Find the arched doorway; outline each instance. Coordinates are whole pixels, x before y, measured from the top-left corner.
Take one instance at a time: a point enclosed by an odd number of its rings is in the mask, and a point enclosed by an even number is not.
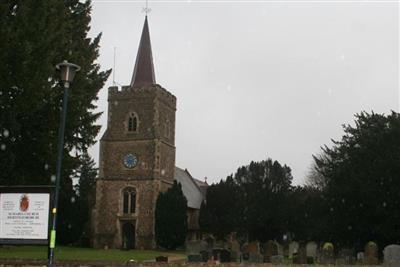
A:
[[[136,248],[135,247],[135,229],[134,225],[130,222],[124,222],[122,226],[122,248],[127,250]]]

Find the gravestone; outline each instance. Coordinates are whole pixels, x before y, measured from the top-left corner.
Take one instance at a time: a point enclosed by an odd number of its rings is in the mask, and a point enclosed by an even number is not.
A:
[[[247,252],[251,254],[258,254],[260,253],[260,249],[259,242],[252,242],[248,244],[246,248],[246,252]]]
[[[388,266],[400,266],[400,245],[393,244],[385,247],[383,252],[384,256],[384,264]]]
[[[364,264],[370,265],[374,264],[378,264],[378,247],[376,243],[371,241],[365,245],[364,260]]]
[[[360,264],[361,263],[364,261],[364,252],[358,252],[357,255],[357,260]]]
[[[297,255],[298,259],[298,263],[300,264],[304,264],[307,263],[306,245],[306,244],[302,242],[300,242],[299,245],[298,253]]]
[[[334,256],[334,247],[332,243],[328,242],[327,242],[323,244],[322,248],[321,259],[321,263],[324,264],[333,264],[335,263]]]
[[[283,247],[283,256],[285,257],[289,257],[289,244],[287,243],[288,244],[284,244]]]
[[[190,254],[187,256],[188,262],[202,262],[202,258],[200,254]]]
[[[278,242],[277,241],[278,251],[278,255],[283,255],[284,253],[284,249],[283,245],[282,245]]]
[[[210,254],[208,251],[202,250],[204,251],[200,251],[199,253],[201,256],[203,262],[207,262],[209,260]]]
[[[229,248],[231,256],[231,261],[235,262],[239,260],[241,255],[240,246],[239,242],[235,239],[231,239],[230,243],[229,244]]]
[[[297,253],[299,248],[299,243],[295,241],[291,241],[293,242],[289,243],[288,252],[288,257],[291,258],[292,258],[294,253],[298,254]]]
[[[271,256],[274,256],[280,254],[278,253],[279,249],[278,244],[276,241],[269,240],[268,242],[264,244],[264,262],[271,262]]]
[[[260,247],[258,242],[253,242],[243,245],[242,252],[242,258],[244,261],[255,262],[255,263],[262,262],[262,258],[264,257],[260,254]],[[261,258],[261,262],[260,260]]]
[[[218,240],[214,242],[214,244],[213,248],[218,249],[226,249],[228,247],[228,243],[226,241],[222,240]]]
[[[356,257],[355,259],[353,250],[345,248],[344,248],[340,250],[338,254],[338,258],[336,261],[337,264],[354,264],[356,261]]]
[[[270,257],[270,262],[273,264],[283,264],[284,262],[284,256],[282,255],[275,255]]]
[[[203,251],[207,251],[207,243],[204,241],[189,241],[187,242],[186,243],[186,253],[188,261],[189,262],[199,262],[204,261],[204,256],[200,253]]]
[[[306,264],[307,262],[306,245],[304,242],[300,242],[299,245],[299,247],[297,253],[294,253],[292,257],[293,261],[293,263],[298,264]]]
[[[263,255],[262,255],[258,253],[250,253],[249,256],[249,262],[254,263],[262,263],[263,261]]]
[[[318,246],[316,242],[312,241],[306,244],[306,252],[307,258],[313,258],[315,260],[317,257],[317,250]]]
[[[221,262],[221,263],[230,262],[230,252],[226,249],[220,248],[216,248],[212,250],[212,254],[215,260],[217,260]]]
[[[199,254],[201,250],[202,251],[207,250],[207,246],[208,247],[206,242],[201,240],[202,241],[190,241],[186,242],[186,253],[187,255],[192,254]]]
[[[213,236],[212,235],[208,236],[208,237],[204,239],[204,243],[205,241],[207,245],[207,249],[205,250],[209,251],[213,251],[212,250],[214,247],[215,240]]]

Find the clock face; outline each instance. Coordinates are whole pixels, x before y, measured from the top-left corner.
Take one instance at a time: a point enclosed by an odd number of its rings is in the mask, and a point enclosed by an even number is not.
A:
[[[138,159],[136,155],[132,154],[128,154],[126,155],[125,156],[123,162],[125,167],[130,168],[132,168],[136,166],[138,162]]]

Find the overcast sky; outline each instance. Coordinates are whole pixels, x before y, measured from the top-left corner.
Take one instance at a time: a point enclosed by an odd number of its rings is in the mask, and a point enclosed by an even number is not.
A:
[[[362,2],[358,1],[252,1],[247,2],[217,1],[193,1],[149,1],[149,7],[153,10],[148,15],[156,78],[157,82],[177,97],[176,130],[176,166],[188,169],[195,178],[202,179],[207,176],[209,182],[215,182],[234,172],[240,166],[269,157],[291,167],[295,185],[303,183],[312,162],[312,155],[318,153],[323,144],[331,145],[330,138],[339,139],[343,133],[341,124],[354,122],[354,114],[363,110],[386,114],[393,110],[399,112],[399,5],[397,1]],[[145,1],[111,1],[93,0],[91,37],[102,32],[99,62],[103,69],[113,68],[114,46],[116,50],[115,81],[127,86],[130,82],[144,19],[142,11]],[[107,88],[112,85],[112,75],[100,93],[99,110],[105,112],[99,122],[103,126],[99,139],[106,128],[107,98]],[[93,157],[98,161],[98,143],[91,151]]]

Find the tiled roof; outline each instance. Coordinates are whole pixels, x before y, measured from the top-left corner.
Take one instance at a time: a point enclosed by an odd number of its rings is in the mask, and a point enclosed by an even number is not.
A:
[[[205,195],[202,190],[187,170],[184,170],[178,167],[175,167],[175,175],[174,179],[179,183],[181,184],[182,188],[182,190],[188,202],[188,207],[196,209],[200,209],[201,204],[205,198]]]

